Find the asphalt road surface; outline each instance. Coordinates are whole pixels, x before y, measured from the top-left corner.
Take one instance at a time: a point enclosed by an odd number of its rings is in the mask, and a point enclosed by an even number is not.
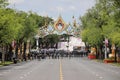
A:
[[[120,68],[115,66],[109,65],[111,64],[106,64],[98,62],[91,60],[86,59],[88,58],[70,58],[72,59],[66,58],[62,58],[64,59],[45,59],[40,61],[36,60],[15,64],[9,65],[11,66],[0,67],[0,80],[120,80]]]

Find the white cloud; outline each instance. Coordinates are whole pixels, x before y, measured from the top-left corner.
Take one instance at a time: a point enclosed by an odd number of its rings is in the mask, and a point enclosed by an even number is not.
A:
[[[70,6],[70,8],[69,6],[70,10],[74,11],[78,9],[74,6]]]
[[[52,17],[53,20],[56,21],[58,17]]]
[[[9,0],[7,1],[11,4],[18,4],[24,2],[24,0]]]
[[[59,14],[61,14],[61,15],[64,19],[65,20],[69,22],[71,20],[71,16],[73,16],[73,15],[77,17],[84,15],[87,10],[93,6],[94,6],[95,2],[95,0],[9,0],[10,3],[12,3],[8,6],[13,8],[13,4],[16,9],[26,11],[26,12],[32,10],[32,11],[37,13],[43,16],[47,16],[46,15],[50,16],[54,19],[57,19],[54,17],[58,17]]]
[[[39,14],[46,17],[47,15],[48,17],[48,13],[45,11],[41,12],[39,12]]]
[[[65,5],[61,6],[52,7],[48,10],[59,13],[64,13],[70,11],[76,11],[77,10],[76,6],[68,6]]]
[[[62,13],[64,10],[64,8],[60,6],[56,7],[56,8],[59,13]]]
[[[50,12],[48,11],[60,14],[65,12],[66,10],[67,9],[63,6],[53,6],[48,8],[50,9],[46,11]]]

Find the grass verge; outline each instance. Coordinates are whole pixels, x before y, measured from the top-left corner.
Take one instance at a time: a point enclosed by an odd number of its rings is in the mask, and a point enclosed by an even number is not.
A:
[[[0,68],[2,66],[6,66],[14,63],[10,61],[5,61],[4,63],[0,62]]]

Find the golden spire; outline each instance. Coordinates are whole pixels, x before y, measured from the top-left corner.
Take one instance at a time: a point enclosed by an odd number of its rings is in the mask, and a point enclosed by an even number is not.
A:
[[[73,26],[76,27],[76,20],[74,16],[72,17],[73,19]]]

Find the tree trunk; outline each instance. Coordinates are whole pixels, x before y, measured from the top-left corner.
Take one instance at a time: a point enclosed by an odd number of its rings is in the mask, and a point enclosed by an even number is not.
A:
[[[116,49],[115,50],[115,57],[114,61],[117,62],[117,56],[118,46],[117,48],[115,44]]]
[[[9,52],[8,54],[9,50],[9,45],[7,44],[5,48],[5,54],[6,52],[5,56],[5,60],[7,60],[8,62],[9,58]]]
[[[5,61],[5,48],[6,47],[2,46],[2,62],[4,65]]]
[[[99,46],[98,45],[94,48],[96,48],[96,59],[98,59],[99,53]]]
[[[103,53],[104,55],[102,48],[103,50],[103,45],[101,43],[99,50],[99,59],[104,59]]]
[[[16,59],[18,59],[18,49],[19,45],[17,41],[15,51]]]
[[[26,42],[24,42],[24,46],[23,53],[23,58],[26,62]]]
[[[13,45],[9,44],[9,53],[8,51],[9,55],[9,60],[12,61],[12,57],[13,53],[12,50],[12,46]]]
[[[22,43],[20,43],[20,59],[22,60],[23,59],[22,56]]]
[[[58,43],[56,43],[56,50],[58,47]]]

